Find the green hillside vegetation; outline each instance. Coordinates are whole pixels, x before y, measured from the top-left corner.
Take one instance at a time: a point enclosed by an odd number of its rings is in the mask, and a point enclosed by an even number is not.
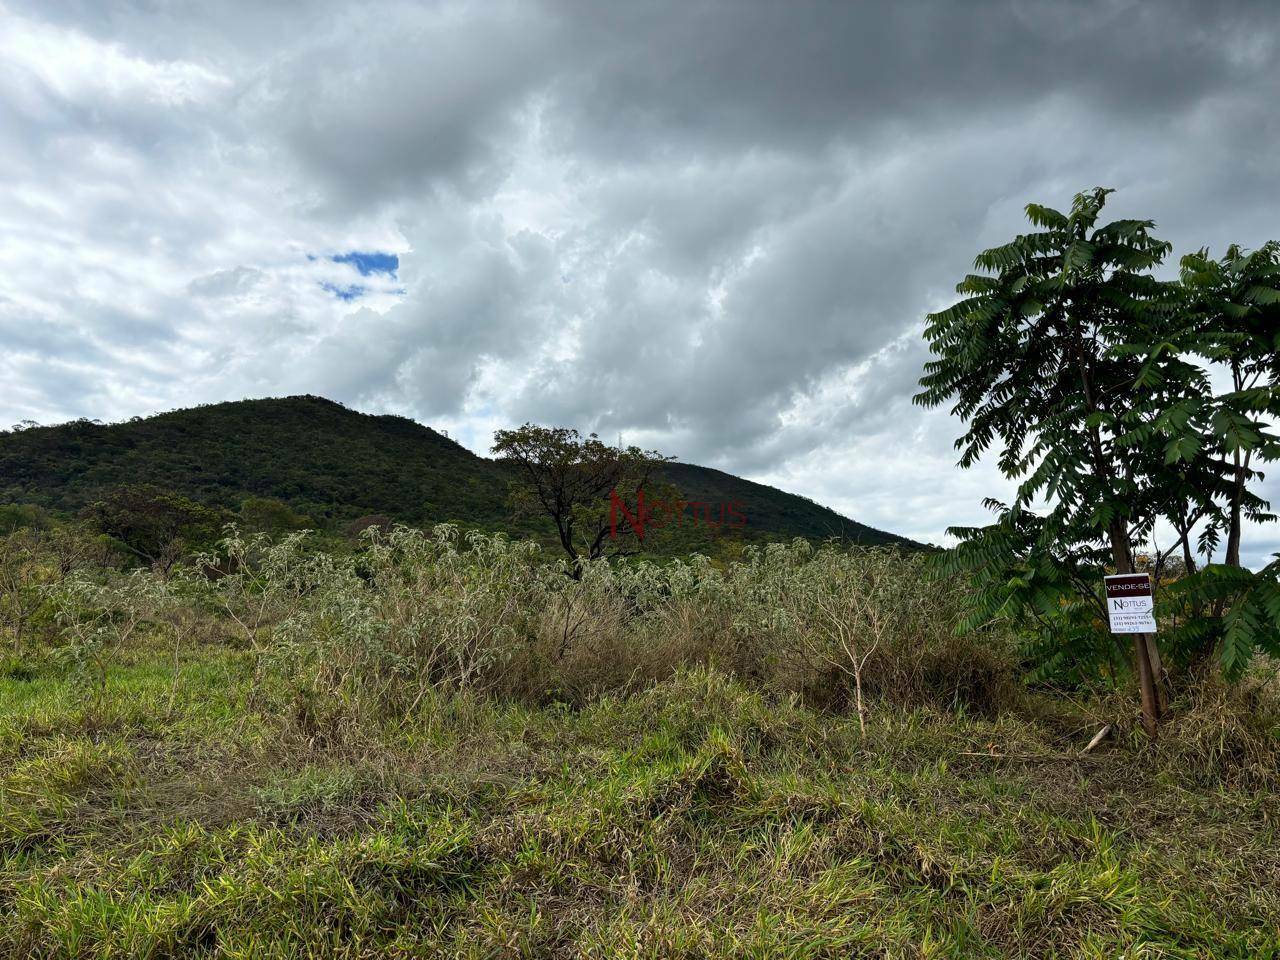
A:
[[[0,438],[0,498],[15,502],[33,502],[54,510],[77,511],[116,486],[144,482],[214,506],[235,509],[248,496],[275,498],[321,523],[347,521],[373,513],[407,521],[453,520],[492,525],[505,519],[501,481],[493,465],[431,429],[402,417],[364,415],[316,396],[220,403],[107,425],[82,421],[9,433]]]
[[[120,486],[143,483],[228,511],[239,511],[247,499],[276,500],[324,528],[337,529],[369,514],[418,525],[450,521],[488,530],[543,537],[548,525],[532,518],[515,519],[506,505],[511,474],[501,462],[480,457],[436,431],[403,417],[365,415],[315,396],[220,403],[107,425],[86,421],[0,433],[0,502],[35,504],[54,511],[76,513]],[[719,536],[746,540],[842,537],[852,543],[917,545],[848,519],[809,500],[717,471],[688,464],[671,464],[666,475],[689,499],[718,504],[738,500],[749,522],[742,531],[717,533],[692,523],[658,538],[668,554],[710,547]]]

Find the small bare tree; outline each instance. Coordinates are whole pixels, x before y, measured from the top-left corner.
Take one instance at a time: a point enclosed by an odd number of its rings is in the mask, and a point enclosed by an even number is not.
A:
[[[888,611],[879,587],[881,572],[878,556],[852,556],[828,550],[819,552],[811,563],[805,600],[809,606],[810,629],[799,631],[800,640],[810,657],[835,668],[853,680],[855,700],[861,735],[865,739],[867,714],[863,686],[864,669],[882,642],[885,633]]]

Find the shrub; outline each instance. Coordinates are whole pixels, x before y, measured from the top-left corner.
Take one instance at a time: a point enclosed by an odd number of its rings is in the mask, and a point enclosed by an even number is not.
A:
[[[84,571],[77,571],[50,588],[56,618],[66,643],[61,652],[92,684],[95,700],[101,696],[106,687],[108,666],[114,653],[127,645],[147,622],[157,617],[171,603],[172,598],[164,583],[149,571],[138,570],[126,575],[109,572],[104,582]]]
[[[477,691],[530,703],[558,701],[580,706],[605,694],[644,687],[690,667],[715,666],[780,697],[796,694],[831,709],[856,709],[864,728],[872,703],[958,705],[992,713],[1008,702],[1012,678],[998,636],[955,637],[960,586],[946,581],[922,587],[922,558],[885,549],[813,548],[805,541],[746,548],[742,560],[718,566],[700,555],[672,562],[544,561],[536,544],[439,525],[430,534],[402,526],[366,529],[359,552],[319,550],[311,534],[297,531],[277,539],[228,527],[216,550],[200,557],[170,585],[210,609],[255,661],[255,696],[286,710],[306,737],[334,743],[349,739],[362,724],[399,721],[442,692]]]
[[[101,544],[74,527],[51,525],[21,526],[0,536],[0,642],[16,649],[22,642],[51,634],[56,627],[48,590],[73,571],[108,567],[109,555]]]
[[[1171,773],[1179,779],[1201,785],[1233,784],[1271,791],[1280,788],[1280,708],[1273,688],[1275,667],[1259,667],[1245,682],[1231,686],[1219,678],[1211,678],[1187,693],[1176,704],[1161,749]]]

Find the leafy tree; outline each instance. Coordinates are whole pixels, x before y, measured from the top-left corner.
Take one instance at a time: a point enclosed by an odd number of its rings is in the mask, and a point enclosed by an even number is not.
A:
[[[249,497],[242,501],[239,512],[239,522],[248,533],[266,533],[276,537],[294,531],[313,528],[318,525],[311,518],[295,512],[285,503],[275,498],[265,497]]]
[[[1000,472],[1021,482],[1011,505],[994,504],[1000,518],[990,527],[952,530],[962,543],[943,564],[975,573],[984,587],[976,613],[1018,610],[1056,633],[1083,636],[1094,617],[1099,627],[1105,612],[1095,600],[1105,566],[1123,574],[1134,570],[1135,544],[1150,536],[1170,482],[1160,450],[1144,441],[1164,411],[1204,386],[1205,374],[1173,351],[1148,351],[1170,320],[1169,292],[1150,272],[1170,253],[1170,245],[1152,236],[1152,221],[1123,220],[1097,225],[1109,190],[1097,189],[1077,195],[1068,214],[1032,203],[1025,210],[1036,230],[976,256],[975,268],[956,288],[966,299],[929,317],[926,335],[936,359],[928,363],[916,401],[930,407],[953,401],[952,411],[967,422],[967,431],[957,442],[962,468],[972,466],[997,442]],[[1135,635],[1133,656],[1140,683],[1144,723],[1153,734],[1160,714],[1159,659],[1153,636]],[[1079,602],[1065,607],[1060,600],[1069,591]],[[1031,509],[1042,501],[1049,505],[1042,517]]]
[[[167,573],[183,554],[216,539],[222,520],[221,514],[177,494],[146,484],[119,487],[85,509],[84,516],[97,530],[117,541],[136,557]]]
[[[4,646],[16,646],[29,631],[29,624],[45,601],[48,587],[60,574],[56,564],[50,561],[46,532],[31,526],[25,526],[6,531],[0,528],[0,639]]]
[[[929,318],[926,336],[936,357],[927,366],[916,401],[929,407],[949,402],[968,430],[957,442],[961,467],[969,467],[997,443],[999,469],[1020,484],[1011,504],[990,502],[998,517],[988,526],[952,529],[961,542],[943,558],[942,569],[972,573],[978,586],[966,627],[1011,613],[1035,626],[1033,649],[1046,673],[1080,675],[1102,664],[1121,671],[1099,589],[1102,574],[1137,569],[1137,547],[1154,539],[1157,520],[1167,519],[1178,534],[1174,545],[1143,560],[1160,574],[1171,552],[1180,548],[1182,574],[1164,595],[1173,628],[1164,635],[1165,650],[1190,663],[1216,649],[1225,675],[1235,677],[1258,650],[1280,654],[1280,560],[1255,573],[1244,569],[1240,560],[1242,521],[1273,519],[1267,503],[1248,486],[1262,478],[1256,465],[1280,457],[1280,443],[1269,425],[1280,413],[1280,245],[1269,243],[1249,255],[1232,246],[1218,262],[1203,251],[1183,259],[1180,280],[1162,283],[1151,274],[1171,248],[1153,237],[1151,220],[1123,220],[1097,225],[1109,190],[1097,189],[1075,196],[1069,214],[1031,203],[1026,214],[1037,230],[978,255],[973,273],[956,288],[966,298]],[[1153,636],[1136,635],[1133,653],[1146,729],[1154,735],[1163,706],[1161,653]],[[1225,563],[1197,565],[1197,554],[1209,559],[1225,531]]]
[[[635,543],[635,531],[625,517],[617,524],[618,540],[613,540],[609,498],[612,491],[633,504],[637,495],[655,482],[659,468],[671,458],[635,447],[610,447],[593,434],[583,438],[577,430],[526,424],[518,429],[497,431],[492,451],[515,466],[518,479],[511,484],[511,503],[519,514],[542,514],[553,520],[560,543],[571,561],[573,576],[580,576],[580,559],[595,560],[609,553],[619,554]]]
[[[51,522],[48,512],[33,504],[15,504],[0,504],[0,535],[9,534],[21,529],[43,530],[51,527]]]
[[[364,533],[371,528],[376,528],[378,532],[384,535],[390,532],[395,525],[392,519],[384,515],[373,514],[361,517],[348,524],[343,531],[344,535],[353,540],[359,540]]]
[[[1175,468],[1205,477],[1194,496],[1194,512],[1181,505],[1172,516],[1191,575],[1177,582],[1174,594],[1188,614],[1169,638],[1199,662],[1215,651],[1227,677],[1238,677],[1258,649],[1280,656],[1280,560],[1253,573],[1241,563],[1243,520],[1274,521],[1269,504],[1249,487],[1264,478],[1257,466],[1280,458],[1280,442],[1271,425],[1280,417],[1280,243],[1272,241],[1250,253],[1232,244],[1220,260],[1213,260],[1204,249],[1182,259],[1179,292],[1182,309],[1177,331],[1157,348],[1205,358],[1221,371],[1225,389],[1198,391],[1166,411],[1161,423],[1167,461]],[[1177,511],[1205,519],[1198,538],[1201,551],[1211,557],[1225,531],[1224,562],[1195,568],[1190,545],[1193,523],[1178,524]]]
[[[1168,459],[1180,462],[1208,458],[1209,468],[1226,482],[1227,488],[1221,522],[1226,528],[1225,565],[1239,568],[1243,518],[1274,519],[1267,511],[1268,505],[1248,489],[1248,483],[1262,479],[1254,464],[1280,457],[1280,442],[1267,423],[1280,414],[1280,243],[1272,241],[1249,254],[1232,244],[1221,260],[1212,260],[1205,249],[1181,259],[1181,278],[1187,321],[1169,348],[1197,354],[1217,363],[1230,377],[1230,391],[1193,396],[1166,414],[1165,423],[1170,439],[1167,448]]]

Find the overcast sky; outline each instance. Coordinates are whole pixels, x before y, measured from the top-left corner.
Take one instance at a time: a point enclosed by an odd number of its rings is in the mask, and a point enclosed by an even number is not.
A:
[[[682,2],[448,3],[72,2],[0,3],[0,423],[125,418],[209,401],[319,393],[364,411],[409,414],[486,454],[493,429],[529,420],[586,428],[803,493],[864,523],[940,543],[947,525],[981,520],[980,497],[1008,492],[992,468],[958,471],[951,445],[960,425],[909,404],[922,361],[922,316],[948,302],[976,252],[1020,231],[1026,201],[1066,206],[1074,192],[1100,184],[1119,189],[1107,213],[1154,218],[1177,253],[1279,237],[1280,6],[1206,3],[908,3]],[[1253,538],[1251,557],[1280,548]]]

